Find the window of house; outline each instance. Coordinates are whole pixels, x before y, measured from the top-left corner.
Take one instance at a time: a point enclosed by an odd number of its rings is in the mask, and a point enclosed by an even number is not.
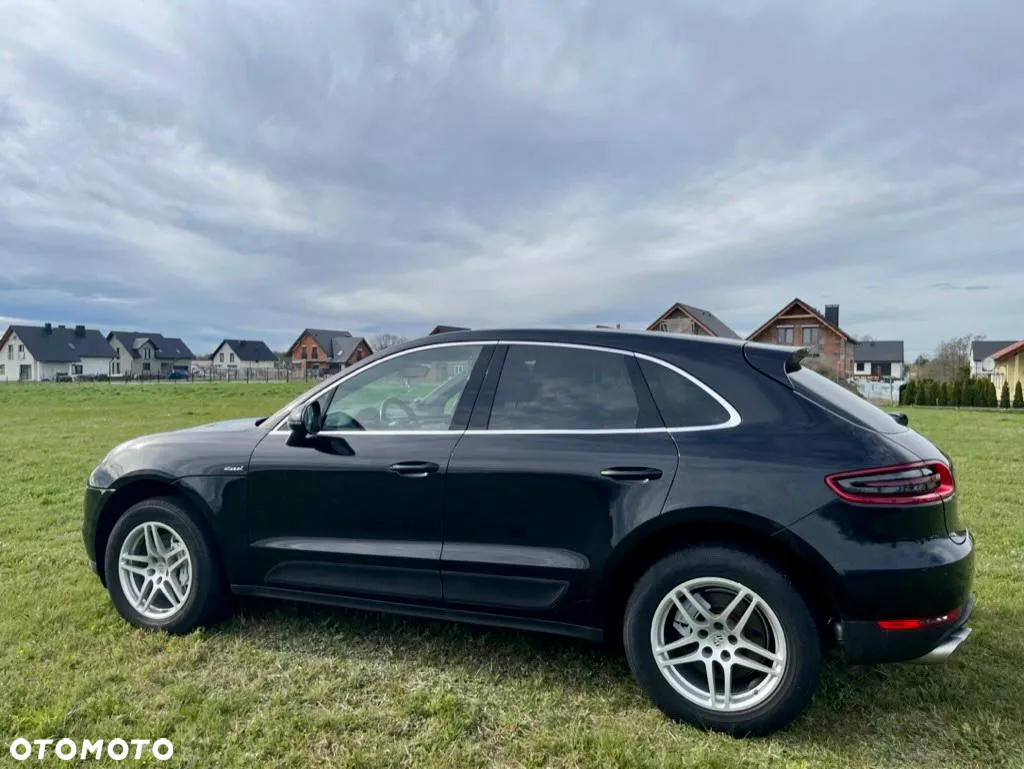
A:
[[[460,345],[449,347],[430,348],[395,357],[370,368],[341,383],[333,391],[323,419],[323,430],[395,430],[412,431],[449,429],[473,366],[484,348],[480,345]],[[462,373],[450,373],[460,366]]]
[[[819,326],[804,326],[802,329],[802,345],[808,347],[817,346],[819,339]]]
[[[4,376],[6,375],[5,370],[5,364],[0,364],[0,376]]]
[[[151,348],[147,346],[147,347],[144,348],[143,353],[144,360],[150,360],[151,358]]]
[[[24,352],[24,346],[23,344],[19,344],[18,347],[18,352],[19,354]]]
[[[234,353],[230,353],[229,358],[229,362],[234,363],[236,359]]]
[[[222,351],[219,355],[219,362],[223,363],[225,360],[225,355]]]
[[[303,345],[300,349],[300,356],[303,360],[307,359],[307,347]]]
[[[318,349],[315,345],[311,349],[311,358],[315,360],[319,359],[318,358]]]
[[[72,364],[71,373],[77,375],[81,375],[83,372],[83,365],[79,363],[80,364]]]
[[[640,369],[654,398],[658,409],[666,425],[671,428],[712,426],[728,422],[730,418],[728,411],[711,395],[695,383],[663,365],[643,359],[639,359]]]
[[[488,428],[492,430],[553,430],[628,429],[637,427],[640,416],[640,407],[629,373],[630,356],[602,351],[552,346],[514,345],[509,348],[496,391]]]
[[[14,358],[14,346],[12,345],[8,345],[7,350],[8,356],[8,360],[13,360]]]
[[[144,362],[142,366],[144,372],[149,372],[151,369],[151,363],[147,362]]]
[[[790,345],[794,343],[794,326],[777,326],[777,340],[779,344]]]

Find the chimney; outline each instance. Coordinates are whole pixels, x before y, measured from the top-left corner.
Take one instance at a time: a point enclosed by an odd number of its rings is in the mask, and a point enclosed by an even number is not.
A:
[[[64,329],[67,327],[63,324],[61,324],[57,327],[60,329]]]
[[[48,322],[44,324],[44,333],[48,335],[51,335],[53,330],[52,325],[52,323]]]
[[[834,326],[839,327],[839,305],[834,304],[832,305],[826,305],[824,316],[826,321]]]
[[[76,325],[75,328],[74,333],[76,337],[83,338],[85,337],[85,325]]]

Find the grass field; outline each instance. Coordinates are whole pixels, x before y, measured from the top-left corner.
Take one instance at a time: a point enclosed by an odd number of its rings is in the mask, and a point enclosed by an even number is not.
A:
[[[20,765],[7,752],[13,738],[170,738],[176,750],[170,765],[223,769],[235,767],[398,766],[457,767],[577,766],[752,767],[1024,767],[1024,419],[1022,415],[909,409],[912,424],[947,450],[956,462],[963,512],[978,540],[977,609],[972,638],[949,664],[939,667],[900,666],[850,669],[831,663],[811,711],[791,729],[765,740],[738,741],[670,723],[642,697],[622,659],[598,647],[565,639],[282,604],[246,603],[230,622],[178,639],[132,629],[117,617],[103,589],[87,568],[80,535],[82,486],[89,471],[115,443],[139,434],[209,421],[268,413],[295,395],[301,385],[253,384],[163,386],[0,386],[0,653],[0,767]]]

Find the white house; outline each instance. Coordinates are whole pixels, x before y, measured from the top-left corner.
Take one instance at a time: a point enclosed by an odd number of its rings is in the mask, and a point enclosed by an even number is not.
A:
[[[876,380],[901,380],[904,376],[904,342],[901,340],[883,341],[865,340],[857,343],[854,352],[854,377],[859,378],[864,377]]]
[[[9,327],[0,338],[0,381],[44,381],[56,379],[60,376],[88,376],[107,375],[114,352],[110,345],[99,331],[79,325],[72,328],[47,323],[42,326],[18,325]]]
[[[225,339],[215,349],[210,361],[211,369],[216,372],[232,371],[244,375],[246,370],[263,370],[276,368],[278,358],[263,341],[255,340]]]
[[[194,355],[182,339],[167,337],[153,332],[121,331],[111,331],[106,337],[114,351],[114,358],[111,362],[109,374],[113,376],[138,375],[166,376],[175,370],[189,371]]]
[[[982,377],[993,379],[996,369],[995,361],[991,359],[994,354],[1014,344],[1017,340],[1001,341],[975,340],[971,342],[971,376],[976,377]]]

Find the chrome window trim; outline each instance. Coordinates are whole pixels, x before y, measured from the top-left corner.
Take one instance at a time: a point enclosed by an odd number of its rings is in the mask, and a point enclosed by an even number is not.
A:
[[[385,357],[344,376],[332,385],[303,402],[300,407],[322,397],[353,377],[389,360],[419,351],[444,347],[473,346],[524,345],[578,349],[631,356],[651,362],[664,367],[693,383],[714,399],[728,413],[728,420],[719,424],[676,427],[585,429],[513,429],[491,430],[484,429],[448,430],[390,430],[348,431],[340,430],[322,431],[316,434],[321,436],[343,438],[355,435],[364,436],[409,436],[478,435],[611,435],[700,432],[733,428],[741,424],[742,420],[737,410],[724,398],[709,386],[684,370],[657,357],[622,349],[588,344],[521,340],[500,340],[441,342],[409,349]],[[269,434],[288,435],[286,415]]]

